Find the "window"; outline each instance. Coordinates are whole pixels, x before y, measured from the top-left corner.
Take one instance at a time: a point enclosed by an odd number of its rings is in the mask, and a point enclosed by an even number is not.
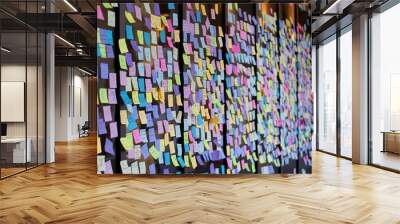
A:
[[[343,33],[340,37],[340,145],[341,143],[340,151],[341,156],[352,158],[352,33],[350,28],[347,32]]]
[[[328,152],[332,153],[336,153],[336,91],[336,75],[337,77],[336,68],[336,40],[334,36],[331,40],[319,46],[318,51],[318,145],[318,149]]]
[[[400,30],[393,27],[398,27],[398,21],[400,21],[400,4],[399,4],[381,13],[373,15],[371,19],[371,39],[372,43],[371,54],[372,66],[371,77],[371,95],[370,102],[371,106],[370,117],[372,123],[370,127],[372,146],[371,156],[373,164],[397,170],[400,170],[400,102],[398,97],[400,96],[400,67],[399,58],[400,46],[399,42],[400,36]]]

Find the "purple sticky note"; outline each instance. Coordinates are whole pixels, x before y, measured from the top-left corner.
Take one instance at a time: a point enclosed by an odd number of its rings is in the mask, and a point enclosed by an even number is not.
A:
[[[111,160],[109,160],[105,162],[105,169],[104,173],[107,174],[113,174],[112,163],[111,165]]]
[[[132,54],[130,53],[126,53],[126,62],[128,66],[132,66]]]
[[[141,151],[144,159],[147,159],[149,157],[149,153],[147,144],[144,144],[143,146],[142,144]]]
[[[117,104],[116,92],[115,89],[108,89],[108,96],[109,104]]]
[[[98,120],[98,125],[97,123],[98,129],[98,134],[101,135],[107,134],[106,124],[105,123],[104,119],[100,118]]]
[[[110,134],[110,138],[114,138],[118,137],[118,129],[117,122],[113,122],[109,123]]]
[[[113,47],[112,45],[106,45],[106,52],[107,58],[113,58],[115,57]]]
[[[159,16],[160,14],[160,8],[158,3],[153,3],[154,7],[154,15]]]
[[[108,64],[106,63],[101,63],[100,65],[101,79],[108,79],[109,70],[108,68]]]
[[[128,150],[128,156],[127,154],[128,159],[135,159],[135,150]]]
[[[137,19],[141,21],[142,21],[142,19],[141,8],[139,6],[135,5],[135,14]]]
[[[150,31],[152,27],[151,25],[151,21],[149,17],[144,17],[145,22],[146,26]]]
[[[112,155],[116,155],[115,154],[113,147],[113,143],[110,139],[106,138],[105,147],[105,152],[106,152]]]
[[[133,12],[134,8],[133,7],[133,3],[126,3],[126,7],[129,12]],[[135,7],[137,7],[136,5]]]
[[[115,88],[113,89],[117,88],[117,80],[116,80],[117,78],[116,73],[109,73],[109,88]]]
[[[108,122],[112,121],[112,117],[111,108],[110,106],[103,106],[103,111],[104,119],[107,123]]]
[[[156,175],[156,171],[155,164],[153,163],[149,165],[149,170],[150,174],[154,175],[155,173]]]

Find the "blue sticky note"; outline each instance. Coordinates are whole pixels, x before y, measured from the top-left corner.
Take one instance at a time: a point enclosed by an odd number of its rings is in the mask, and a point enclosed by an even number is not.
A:
[[[178,14],[177,13],[173,13],[173,26],[178,26]]]
[[[175,3],[168,3],[168,9],[171,10],[175,9]]]
[[[143,93],[139,93],[139,106],[142,107],[146,107],[147,103],[145,94]]]
[[[144,70],[144,64],[142,63],[138,63],[138,70],[139,76],[144,76],[145,71]]]
[[[137,128],[136,118],[135,118],[134,114],[130,114],[128,117],[128,131],[131,131]]]
[[[130,40],[134,40],[133,30],[131,25],[126,25],[126,39]]]
[[[145,80],[142,78],[138,78],[139,91],[142,92],[146,92],[145,87]]]
[[[143,60],[144,58],[144,54],[143,47],[142,46],[138,46],[137,48],[137,52],[138,60]]]
[[[146,115],[147,123],[147,127],[153,127],[154,126],[152,117],[150,113],[147,113]]]
[[[141,151],[144,159],[147,159],[149,157],[149,153],[147,144],[143,144],[141,148]]]
[[[181,156],[179,156],[178,158],[177,156],[178,162],[183,169],[185,166],[185,162]]]
[[[125,105],[131,105],[132,103],[132,101],[130,97],[129,97],[127,92],[126,91],[122,91],[121,90],[120,95]]]
[[[101,63],[100,66],[101,75],[101,79],[108,79],[109,70],[108,65],[107,63]]]
[[[150,33],[148,32],[143,32],[145,45],[150,46]]]
[[[170,165],[171,161],[170,160],[170,153],[168,152],[164,152],[164,161],[165,165],[168,165],[166,166]]]

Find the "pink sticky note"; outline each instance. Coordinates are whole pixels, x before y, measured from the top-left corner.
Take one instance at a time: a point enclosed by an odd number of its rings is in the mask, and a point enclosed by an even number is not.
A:
[[[172,38],[171,37],[167,37],[167,41],[168,47],[172,48],[173,46]]]
[[[163,125],[162,121],[157,121],[157,128],[158,134],[163,134],[164,132]]]
[[[148,63],[146,63],[145,66],[145,71],[146,77],[151,77],[151,65]]]
[[[167,31],[172,33],[173,31],[173,26],[171,20],[172,19],[168,19],[167,21],[168,27]]]
[[[97,19],[102,20],[104,20],[104,16],[101,8],[100,5],[97,5]]]
[[[103,106],[103,110],[104,120],[105,121],[107,122],[112,121],[112,117],[111,108],[110,106]]]
[[[126,86],[126,82],[127,80],[126,76],[126,72],[124,71],[120,71],[120,85],[122,86]]]
[[[134,138],[135,144],[141,143],[141,140],[140,133],[139,129],[134,129],[136,130],[133,130],[132,134]]]
[[[117,88],[117,86],[116,73],[109,73],[109,87],[112,88]]]
[[[118,131],[117,122],[112,122],[109,124],[110,132],[110,138],[114,138],[118,137]]]
[[[129,76],[132,76],[130,77],[135,76],[136,76],[136,65],[134,61],[132,64],[133,65],[129,67]]]
[[[165,72],[166,71],[167,71],[166,63],[165,59],[160,59],[160,65],[161,71]]]

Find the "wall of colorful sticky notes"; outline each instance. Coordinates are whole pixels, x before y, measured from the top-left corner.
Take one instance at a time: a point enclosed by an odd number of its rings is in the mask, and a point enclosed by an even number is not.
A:
[[[306,19],[298,20],[298,14],[306,18],[306,13],[293,13],[300,8],[294,5],[260,3],[256,4],[150,3],[104,3],[97,7],[98,29],[99,129],[99,151],[98,164],[100,173],[120,172],[126,174],[194,174],[199,173],[222,174],[261,173],[311,173],[312,98],[312,92],[305,90],[311,85],[309,31]],[[114,154],[114,161],[105,158]],[[118,26],[115,33],[112,26]]]
[[[225,162],[226,156],[224,150],[223,138],[225,118],[225,110],[224,87],[225,70],[223,58],[224,36],[223,25],[224,21],[221,4],[188,3],[183,5],[183,37],[182,41],[183,45],[183,56],[188,61],[183,63],[184,116],[184,157],[189,157],[184,161],[190,161],[191,165],[185,169],[185,173],[200,173],[225,174],[226,168]]]
[[[115,68],[114,55],[115,21],[116,12],[118,9],[116,4],[105,3],[97,5],[97,49],[98,61],[97,78],[98,84],[97,125],[97,174],[112,174],[118,172],[119,168],[119,162],[116,158],[118,152],[116,146],[119,136],[119,128],[120,124],[115,115],[117,106],[117,76]]]

